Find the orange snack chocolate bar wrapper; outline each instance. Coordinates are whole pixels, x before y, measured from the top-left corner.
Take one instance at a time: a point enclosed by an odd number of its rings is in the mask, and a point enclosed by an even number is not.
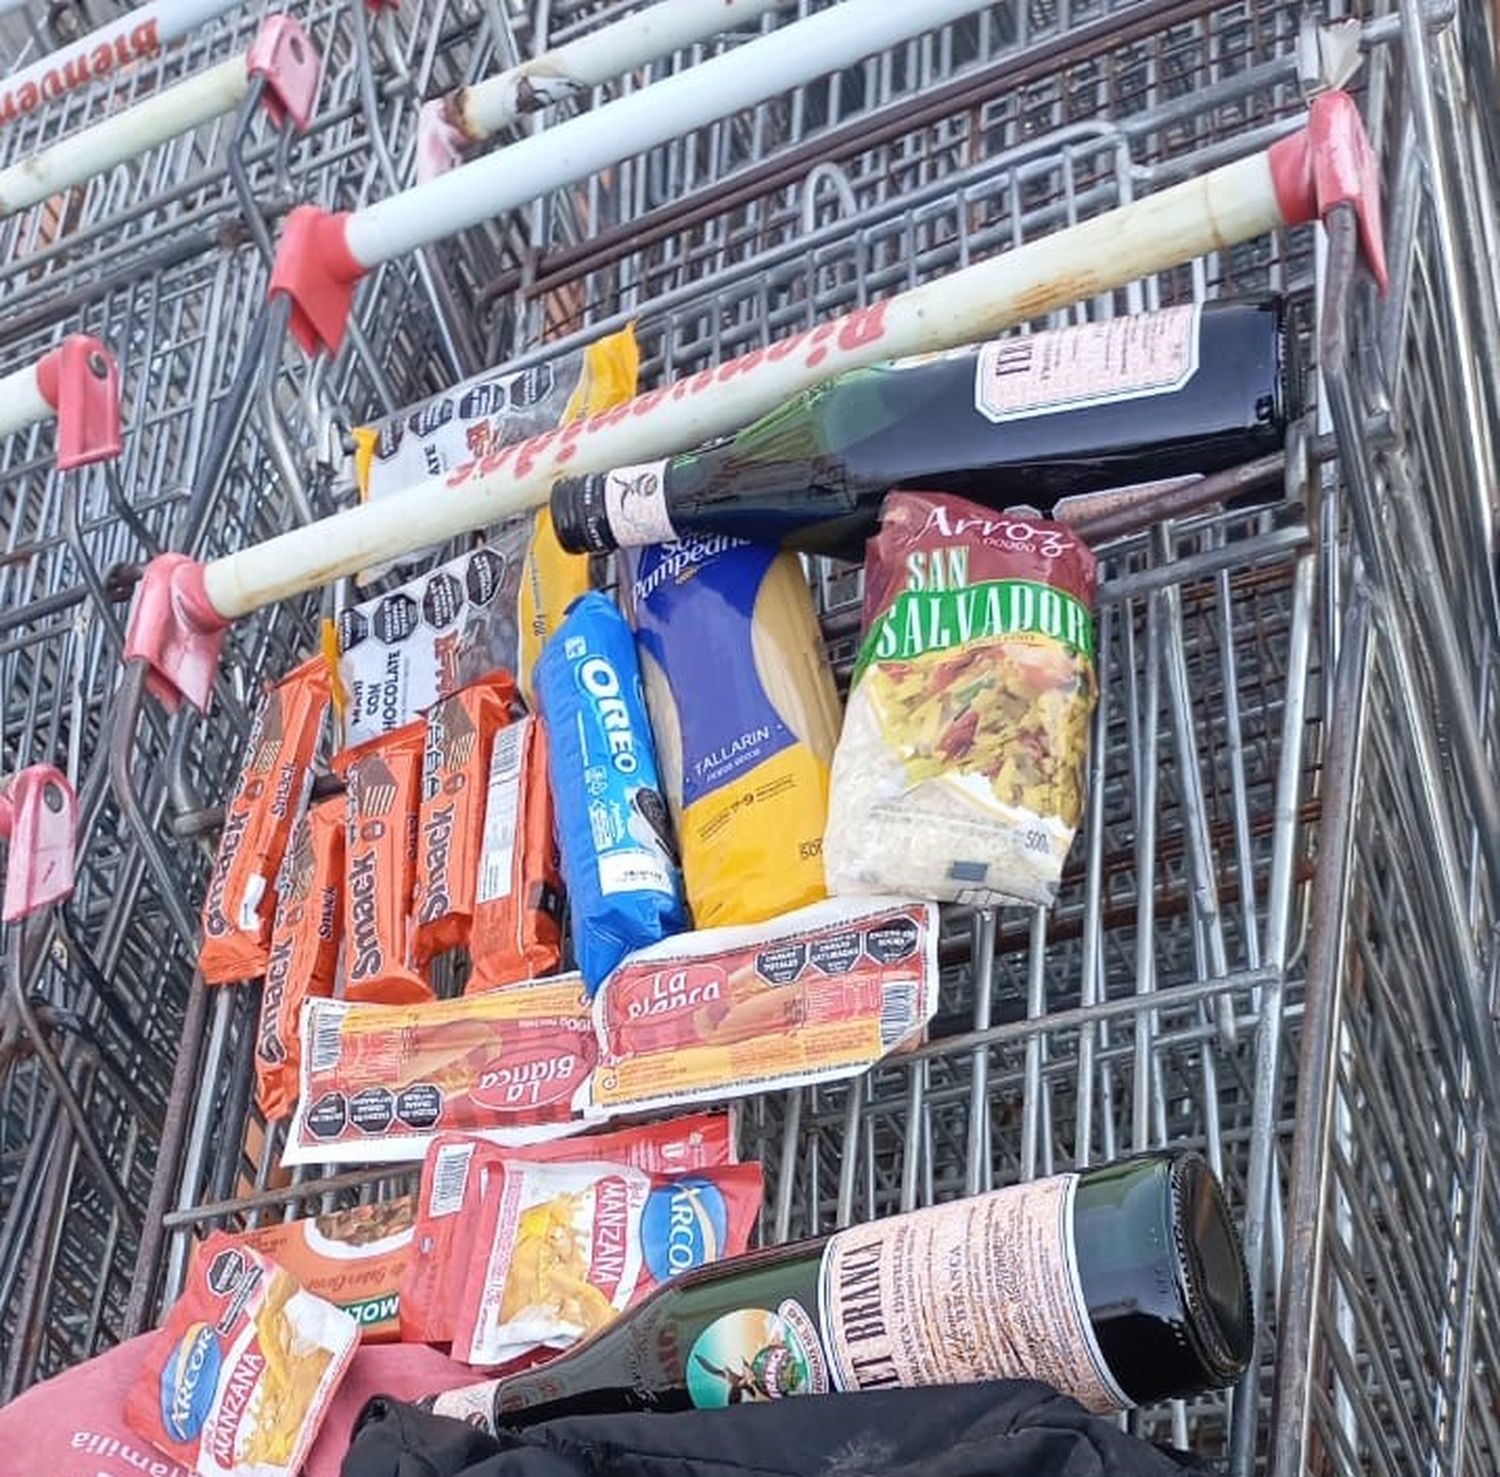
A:
[[[514,681],[508,673],[499,673],[436,702],[427,714],[421,784],[416,867],[412,901],[412,959],[419,966],[447,950],[468,943],[475,907],[491,753],[497,732],[506,724],[518,696]]]
[[[344,915],[344,992],[349,1001],[411,1004],[432,999],[431,988],[410,962],[410,907],[415,871],[420,776],[426,727],[421,720],[336,757],[334,764],[346,777],[346,853]]]
[[[472,970],[464,992],[470,994],[551,973],[560,963],[562,892],[545,734],[541,718],[529,714],[496,734],[490,759],[482,843],[477,866],[477,895],[469,943]]]
[[[228,807],[203,912],[199,968],[206,983],[221,984],[256,978],[265,971],[276,904],[275,883],[295,822],[305,774],[313,758],[329,701],[329,679],[325,661],[320,655],[304,663],[263,693],[253,719],[238,787]]]
[[[299,1029],[301,1005],[306,998],[331,996],[335,983],[343,924],[342,903],[345,843],[345,798],[338,795],[306,807],[299,818],[279,879],[277,912],[267,967],[255,1051],[256,1097],[269,1123],[288,1113],[295,1098],[300,1051]]]
[[[291,1477],[300,1471],[358,1343],[358,1329],[350,1315],[304,1290],[290,1274],[257,1251],[217,1232],[206,1241],[182,1295],[157,1333],[125,1405],[125,1423],[161,1451],[203,1477]]]
[[[443,1134],[433,1141],[425,1160],[416,1202],[415,1236],[400,1288],[400,1336],[407,1342],[448,1343],[452,1338],[487,1181],[503,1160],[543,1163],[616,1162],[648,1174],[676,1175],[735,1163],[729,1115],[721,1113],[699,1113],[667,1121],[509,1150],[473,1135]]]
[[[593,1024],[580,976],[567,975],[450,1001],[400,1007],[316,1000],[304,1003],[301,1030],[303,1049],[298,1105],[289,1128],[284,1163],[399,1162],[420,1159],[438,1132],[483,1130],[503,1144],[525,1145],[579,1131],[598,1049]]]
[[[288,1271],[305,1290],[344,1310],[356,1321],[363,1342],[389,1342],[399,1339],[399,1290],[408,1263],[415,1227],[415,1196],[405,1195],[288,1222],[275,1222],[231,1237],[232,1244],[253,1249]],[[195,1250],[195,1262],[202,1259],[201,1243]]]

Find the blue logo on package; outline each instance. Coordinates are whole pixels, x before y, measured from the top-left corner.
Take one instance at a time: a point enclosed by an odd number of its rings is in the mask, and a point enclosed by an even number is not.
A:
[[[700,1177],[685,1177],[652,1190],[643,1212],[642,1236],[644,1260],[653,1278],[659,1281],[721,1258],[727,1237],[727,1208],[721,1191],[710,1181]]]
[[[190,1442],[200,1433],[212,1405],[220,1371],[222,1357],[217,1335],[211,1325],[199,1322],[190,1326],[162,1371],[161,1392],[163,1425],[174,1441]]]

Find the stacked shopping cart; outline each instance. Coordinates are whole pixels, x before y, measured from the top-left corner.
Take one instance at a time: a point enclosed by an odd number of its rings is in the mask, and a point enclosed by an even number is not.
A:
[[[349,430],[490,366],[535,367],[634,323],[644,389],[664,387],[1228,167],[1251,171],[1343,86],[1359,99],[1385,197],[1374,219],[1342,198],[1312,223],[1234,232],[1074,303],[1098,279],[1052,280],[1006,321],[1052,326],[1232,293],[1278,290],[1292,300],[1316,393],[1282,453],[1089,528],[1101,560],[1099,688],[1085,818],[1055,909],[945,910],[941,1017],[929,1043],[850,1082],[761,1096],[740,1108],[740,1149],[768,1172],[762,1239],[775,1242],[1167,1144],[1199,1148],[1222,1178],[1245,1235],[1261,1326],[1258,1361],[1234,1393],[1139,1413],[1141,1431],[1232,1458],[1235,1472],[1491,1472],[1500,1464],[1495,1195],[1486,1134],[1500,1091],[1491,1014],[1500,860],[1492,675],[1500,609],[1493,573],[1497,354],[1494,36],[1477,0],[1303,15],[1267,0],[890,6],[881,50],[847,40],[805,54],[806,78],[741,66],[745,97],[681,103],[669,83],[838,7],[818,0],[741,4],[729,22],[662,44],[628,34],[635,5],[507,0],[182,7],[164,0],[105,28],[124,41],[72,42],[0,85],[0,766],[29,835],[59,836],[47,794],[76,799],[68,893],[12,835],[0,1025],[0,1298],[5,1395],[149,1324],[180,1287],[193,1237],[409,1190],[413,1171],[280,1172],[284,1130],[253,1108],[255,989],[207,990],[195,975],[199,903],[257,688],[317,648],[319,621],[353,597],[345,576],[404,539],[395,513],[349,554],[325,531],[256,559],[257,546],[350,504]],[[836,671],[852,667],[861,596],[857,572],[821,562],[810,573]],[[171,553],[208,566],[207,612],[159,577]],[[145,643],[126,613],[154,597],[172,616]],[[559,49],[575,63],[572,86],[523,63]],[[1392,285],[1375,291],[1382,219]],[[34,104],[4,111],[32,75]],[[413,524],[403,551],[434,542]]]

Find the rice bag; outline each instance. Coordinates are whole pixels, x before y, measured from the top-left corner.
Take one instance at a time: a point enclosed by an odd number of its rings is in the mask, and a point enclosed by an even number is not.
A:
[[[418,825],[418,848],[412,900],[412,959],[421,966],[440,953],[467,943],[476,904],[476,886],[483,836],[491,750],[497,732],[509,721],[511,708],[519,699],[509,673],[499,673],[437,702],[427,714]]]
[[[257,1251],[217,1232],[207,1239],[182,1295],[162,1326],[126,1403],[126,1423],[167,1455],[205,1477],[296,1477],[357,1346],[358,1328],[350,1315],[301,1288],[293,1277]]]
[[[401,1283],[400,1322],[402,1339],[413,1342],[450,1343],[484,1192],[490,1176],[505,1158],[538,1163],[618,1162],[649,1174],[680,1174],[734,1163],[728,1114],[696,1114],[673,1120],[521,1148],[506,1149],[473,1135],[443,1134],[429,1147],[416,1200],[416,1230],[413,1251]]]
[[[618,609],[603,595],[589,594],[576,602],[537,665],[538,696],[546,726],[563,876],[570,901],[574,955],[587,986],[593,991],[625,954],[683,929],[687,922],[666,802],[662,794],[633,637]]]
[[[867,545],[863,637],[833,771],[824,859],[830,891],[843,894],[887,891],[985,906],[1011,902],[1050,906],[1082,812],[1091,717],[1097,694],[1094,660],[1095,558],[1077,535],[1061,524],[989,510],[945,494],[900,492],[885,499],[880,530]]]
[[[315,1000],[305,1003],[301,1027],[303,1050],[298,1104],[288,1131],[284,1163],[398,1162],[419,1160],[434,1136],[445,1131],[493,1131],[497,1141],[526,1145],[580,1130],[598,1049],[580,977],[570,974],[454,1000],[408,1005],[381,1005]]]
[[[762,1170],[758,1164],[744,1164],[674,1177],[657,1177],[620,1163],[536,1164],[506,1159],[489,1176],[481,1201],[453,1333],[452,1357],[484,1368],[506,1364],[540,1349],[563,1350],[605,1327],[621,1312],[669,1277],[745,1251],[762,1198]]]
[[[350,1001],[406,1003],[432,999],[431,986],[410,964],[410,907],[414,885],[421,768],[427,725],[419,721],[357,751],[336,756],[334,763],[347,776],[344,995]]]
[[[492,744],[473,914],[468,943],[472,969],[464,993],[476,993],[550,973],[560,965],[562,896],[545,732],[540,719],[531,714],[500,730]]]
[[[269,1123],[288,1112],[295,1097],[300,1053],[299,1022],[303,999],[330,996],[335,987],[343,925],[342,906],[345,844],[345,798],[338,795],[302,809],[278,882],[278,905],[264,985],[255,1047],[256,1098]]]
[[[298,812],[305,774],[313,759],[329,699],[327,666],[321,656],[308,661],[263,693],[254,715],[237,791],[229,804],[204,907],[199,968],[206,983],[219,984],[255,978],[265,972],[276,905],[275,882]]]
[[[700,928],[758,922],[826,897],[822,858],[831,763],[840,723],[839,700],[798,556],[733,537],[709,536],[621,551],[626,591],[664,787],[681,845],[683,881],[694,922]]]

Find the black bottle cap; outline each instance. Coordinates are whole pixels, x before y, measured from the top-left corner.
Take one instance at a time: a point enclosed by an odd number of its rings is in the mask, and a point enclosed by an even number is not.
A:
[[[609,523],[605,493],[607,478],[603,473],[563,478],[553,484],[550,507],[555,533],[563,550],[573,554],[608,554],[618,547]]]

